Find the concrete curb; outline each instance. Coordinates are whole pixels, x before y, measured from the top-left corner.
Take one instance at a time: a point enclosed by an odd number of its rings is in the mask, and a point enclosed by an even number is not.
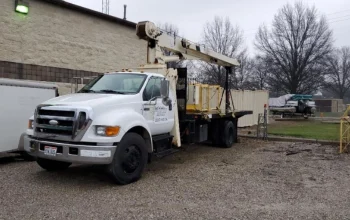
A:
[[[268,118],[271,120],[271,119],[277,121],[306,121],[310,120],[321,121],[327,120],[334,121],[340,121],[341,117],[309,117],[308,119],[300,118],[287,118],[273,117]]]
[[[308,119],[300,118],[274,118],[275,121],[305,121]]]
[[[328,124],[340,124],[340,120],[338,121],[321,121],[321,123]]]
[[[335,145],[339,146],[339,142],[337,141],[322,140],[312,139],[306,139],[300,138],[286,137],[270,136],[266,139],[269,141],[273,141],[290,142],[294,142],[311,143],[315,143],[323,145]],[[262,139],[260,138],[255,137],[257,136],[248,135],[238,135],[238,137],[245,138],[258,139]]]

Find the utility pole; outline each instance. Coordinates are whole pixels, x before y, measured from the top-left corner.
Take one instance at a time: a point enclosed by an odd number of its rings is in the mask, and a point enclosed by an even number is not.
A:
[[[110,2],[109,0],[102,0],[102,13],[109,14],[109,10]]]

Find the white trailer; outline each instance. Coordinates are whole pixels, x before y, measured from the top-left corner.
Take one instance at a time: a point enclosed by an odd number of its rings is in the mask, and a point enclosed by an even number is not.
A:
[[[32,116],[37,105],[47,100],[58,96],[58,89],[56,85],[39,83],[35,82],[0,78],[0,144],[0,153],[7,152],[24,152],[23,135],[26,131],[28,127],[28,118]]]

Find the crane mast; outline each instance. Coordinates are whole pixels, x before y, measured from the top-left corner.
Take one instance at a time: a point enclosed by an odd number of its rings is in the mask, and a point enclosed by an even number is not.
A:
[[[164,64],[168,62],[182,60],[199,60],[214,64],[228,68],[236,66],[239,66],[239,62],[235,59],[218,53],[208,49],[202,45],[196,44],[189,41],[183,38],[176,36],[171,36],[161,30],[153,23],[148,21],[146,21],[137,23],[137,29],[136,31],[139,38],[143,39],[148,41],[147,62],[149,64],[157,63]],[[161,48],[172,52],[177,55],[170,56],[166,56],[163,54]]]

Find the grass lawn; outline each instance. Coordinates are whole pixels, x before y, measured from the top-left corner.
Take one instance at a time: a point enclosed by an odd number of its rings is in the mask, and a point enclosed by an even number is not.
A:
[[[287,121],[283,122],[278,122],[268,125],[268,133],[272,135],[285,136],[289,136],[302,138],[306,138],[322,140],[331,140],[335,141],[339,140],[339,136],[340,126],[339,124],[328,124],[315,121],[298,121],[296,122]]]

